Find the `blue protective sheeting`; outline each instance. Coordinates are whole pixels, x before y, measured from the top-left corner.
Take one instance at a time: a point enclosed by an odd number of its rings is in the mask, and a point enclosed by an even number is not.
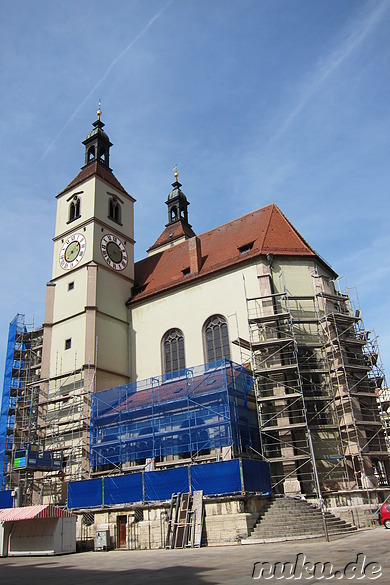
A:
[[[12,508],[13,506],[13,501],[12,492],[13,491],[10,490],[6,491],[0,491],[0,509],[7,508]]]
[[[203,490],[204,495],[217,495],[224,494],[237,493],[242,492],[240,468],[240,460],[232,460],[230,461],[198,465],[191,466],[191,483],[192,491],[199,490]]]
[[[91,401],[91,445],[90,466],[96,471],[104,471],[122,463],[136,461],[139,466],[148,459],[165,457],[174,454],[207,453],[212,449],[233,445],[240,449],[247,445],[259,450],[259,437],[257,417],[255,409],[248,408],[247,399],[253,380],[243,367],[225,359],[211,364],[205,364],[166,375],[113,388],[92,394]]]
[[[188,467],[180,467],[168,470],[152,472],[147,472],[144,474],[145,496],[145,501],[163,500],[167,500],[171,498],[172,494],[180,492],[185,493],[189,493],[189,486]]]
[[[68,508],[98,507],[101,507],[103,503],[102,479],[95,479],[91,480],[87,480],[78,482],[70,482],[68,488]]]
[[[4,377],[0,415],[0,489],[5,488],[5,480],[4,473],[6,472],[9,461],[9,454],[12,448],[12,434],[7,435],[7,428],[14,423],[9,419],[8,413],[10,405],[12,382],[13,362],[15,345],[15,341],[17,329],[21,326],[19,322],[22,316],[17,315],[10,324],[7,346]]]
[[[126,503],[143,502],[143,482],[142,473],[131,474],[122,476],[118,476],[104,479],[104,504],[107,505]]]
[[[264,495],[270,495],[271,491],[271,485],[270,468],[269,463],[264,461],[248,460],[242,460],[242,465],[244,484],[244,492],[260,492]]]

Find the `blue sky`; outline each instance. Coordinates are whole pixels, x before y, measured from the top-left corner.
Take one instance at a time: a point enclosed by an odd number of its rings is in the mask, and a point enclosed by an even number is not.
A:
[[[165,200],[173,180],[172,167],[177,161],[183,189],[190,201],[190,221],[198,234],[274,201],[317,252],[358,291],[365,327],[377,331],[384,365],[390,368],[390,269],[389,265],[390,155],[390,1],[334,0],[118,0],[109,4],[100,0],[1,1],[2,15],[0,23],[0,126],[3,149],[0,157],[1,253],[0,373],[3,373],[8,324],[17,312],[26,314],[26,323],[42,324],[44,314],[45,286],[51,275],[56,196],[84,165],[82,142],[96,117],[98,98],[102,99],[103,122],[113,144],[110,163],[116,176],[137,201],[135,210],[136,258],[140,259],[162,230],[167,219]]]

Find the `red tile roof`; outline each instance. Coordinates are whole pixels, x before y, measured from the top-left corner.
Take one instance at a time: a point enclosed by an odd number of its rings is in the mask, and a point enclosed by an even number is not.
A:
[[[195,233],[189,225],[179,221],[167,226],[159,237],[156,241],[148,250],[148,252],[156,249],[161,246],[172,242],[183,237],[189,238],[195,236]]]
[[[64,190],[59,193],[60,195],[72,189],[83,182],[87,179],[94,175],[97,175],[116,189],[126,195],[129,195],[121,184],[112,172],[107,166],[103,165],[97,161],[82,168],[78,175],[72,180]]]
[[[132,304],[171,288],[184,285],[225,268],[243,264],[261,255],[271,254],[286,256],[294,256],[317,257],[315,252],[302,237],[282,213],[276,205],[272,204],[198,236],[201,246],[202,266],[198,273],[194,274],[183,275],[183,269],[187,274],[190,265],[189,248],[189,242],[185,241],[135,263],[135,286],[132,299],[128,302]],[[245,252],[239,250],[247,248]]]

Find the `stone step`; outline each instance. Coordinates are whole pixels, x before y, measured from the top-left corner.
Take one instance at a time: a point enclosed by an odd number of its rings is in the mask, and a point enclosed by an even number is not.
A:
[[[299,519],[295,518],[293,522],[289,522],[286,518],[276,517],[265,517],[259,521],[262,525],[266,524],[275,525],[287,525],[291,523],[296,525],[301,524],[323,524],[323,518],[320,514],[320,516],[313,518],[303,517]],[[343,520],[334,516],[333,518],[325,518],[327,525],[340,524],[348,524]]]
[[[320,510],[307,502],[302,500],[296,500],[285,498],[279,498],[269,501],[267,508],[262,512],[250,535],[245,541],[249,543],[252,541],[271,540],[275,539],[314,538],[324,536],[324,517],[326,522],[327,530],[329,535],[347,534],[356,530],[356,527],[352,526],[343,520],[328,512],[324,512],[323,516]]]
[[[249,539],[268,538],[281,538],[289,536],[324,536],[326,531],[322,530],[294,531],[295,530],[281,531],[276,531],[268,530],[256,532],[250,535]],[[332,536],[340,534],[349,534],[354,532],[357,530],[356,527],[351,527],[351,529],[345,530],[328,530],[328,535]]]
[[[251,534],[268,533],[301,533],[299,534],[308,533],[324,533],[324,526],[320,526],[318,527],[314,527],[302,529],[301,527],[285,527],[283,530],[281,526],[274,529],[270,527],[256,528]],[[343,527],[331,527],[327,526],[327,530],[330,534],[331,532],[348,531],[353,531],[357,530],[355,526]]]

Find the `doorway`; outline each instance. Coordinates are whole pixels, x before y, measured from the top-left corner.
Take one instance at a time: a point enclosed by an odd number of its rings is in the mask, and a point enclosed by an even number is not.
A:
[[[127,516],[118,516],[117,519],[117,548],[126,548],[127,546]]]

